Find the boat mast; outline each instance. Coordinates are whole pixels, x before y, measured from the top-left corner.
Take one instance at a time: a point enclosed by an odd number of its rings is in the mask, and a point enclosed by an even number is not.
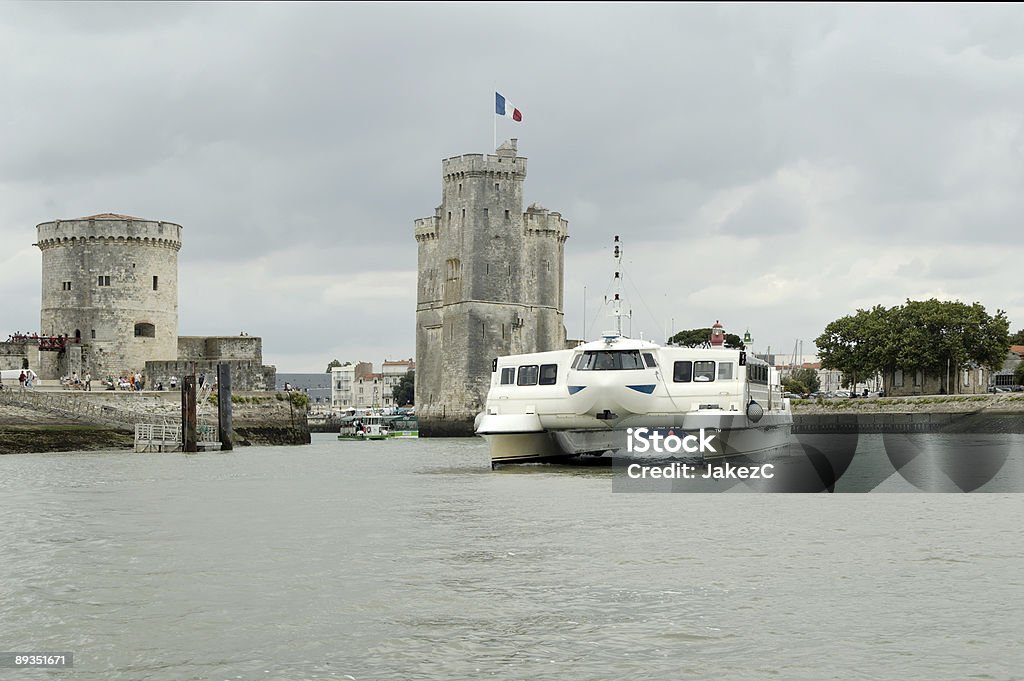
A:
[[[616,265],[614,275],[615,291],[613,301],[613,315],[616,321],[616,335],[622,337],[622,321],[623,313],[621,307],[622,301],[621,297],[622,287],[622,269],[621,265],[622,257],[622,250],[619,235],[614,235],[614,246],[613,255]]]

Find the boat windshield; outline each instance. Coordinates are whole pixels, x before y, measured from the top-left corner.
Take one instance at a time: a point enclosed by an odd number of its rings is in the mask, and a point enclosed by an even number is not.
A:
[[[601,351],[589,351],[585,352],[576,368],[581,371],[631,370],[644,369],[644,363],[639,350],[603,350]]]

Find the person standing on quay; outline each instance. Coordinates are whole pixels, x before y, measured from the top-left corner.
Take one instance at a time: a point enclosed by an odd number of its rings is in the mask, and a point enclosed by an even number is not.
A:
[[[87,371],[84,378],[85,380],[85,391],[91,391],[91,372]]]
[[[19,376],[19,387],[20,391],[24,392],[25,388],[26,379],[26,375],[24,371],[22,371]]]

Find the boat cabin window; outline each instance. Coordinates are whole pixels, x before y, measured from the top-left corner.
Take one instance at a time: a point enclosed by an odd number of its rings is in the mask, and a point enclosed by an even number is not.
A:
[[[677,361],[674,363],[673,374],[673,378],[674,382],[691,382],[692,378],[692,362],[688,360],[684,361]]]
[[[696,382],[710,382],[715,380],[715,361],[694,361],[693,380]]]
[[[513,367],[506,367],[501,369],[501,379],[500,383],[503,385],[510,385],[515,383],[515,379],[516,369]]]
[[[553,385],[556,383],[557,375],[557,364],[546,364],[540,366],[539,385]]]
[[[730,380],[734,378],[733,362],[718,362],[718,380]]]
[[[644,365],[639,351],[631,350],[613,350],[609,351],[588,351],[583,354],[583,358],[577,366],[578,370],[585,371],[630,370],[643,369]]]
[[[764,364],[759,364],[749,365],[748,363],[747,372],[748,380],[752,382],[767,384],[769,376],[768,366]]]
[[[520,386],[528,386],[537,385],[538,379],[539,367],[536,365],[519,366],[518,373],[518,379],[517,384]]]
[[[654,357],[652,353],[643,353],[643,358],[647,367],[650,368],[656,368],[657,366]]]
[[[584,356],[581,354],[577,354],[574,358],[570,368],[572,369],[576,369],[580,361],[580,359]]]

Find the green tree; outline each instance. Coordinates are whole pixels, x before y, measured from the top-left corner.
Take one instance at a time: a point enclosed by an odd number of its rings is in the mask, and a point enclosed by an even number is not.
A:
[[[1024,385],[1024,362],[1022,362],[1014,369],[1014,380],[1016,385]]]
[[[1024,328],[1015,333],[1010,336],[1008,340],[1010,345],[1024,345]]]
[[[286,399],[296,408],[304,411],[308,411],[310,400],[309,396],[305,393],[299,390],[293,390],[289,392],[288,391]],[[279,392],[277,396],[281,396]]]
[[[669,344],[674,344],[686,347],[699,347],[709,342],[711,331],[711,327],[706,328],[685,330],[678,332],[668,339]],[[740,337],[737,334],[725,333],[725,348],[744,349],[744,345]]]
[[[887,368],[893,347],[895,330],[892,325],[891,311],[879,305],[869,310],[859,310],[853,315],[847,315],[828,324],[823,332],[815,341],[823,368],[840,370],[843,374],[844,382],[856,383],[857,379],[873,375]]]
[[[415,397],[415,370],[410,370],[399,381],[393,388],[392,394],[397,406],[413,405]]]
[[[331,373],[332,368],[343,366],[338,359],[334,359],[328,364],[326,369],[326,373]]]
[[[784,390],[798,394],[804,395],[818,392],[820,388],[820,380],[816,370],[809,368],[799,368],[791,372],[783,379],[782,384]]]
[[[974,363],[996,371],[1003,365],[1009,345],[1009,324],[1004,312],[999,310],[995,316],[990,316],[979,302],[970,305],[957,301],[942,301],[932,299],[925,301],[908,301],[896,311],[896,324],[901,334],[892,361],[892,367],[924,371],[934,374],[944,375],[947,369],[956,370],[967,368]]]
[[[858,379],[879,372],[887,372],[897,368],[945,376],[948,368],[954,372],[976,364],[995,370],[1002,366],[1009,344],[1008,334],[1009,324],[1004,311],[1000,310],[992,317],[980,303],[967,304],[957,301],[912,301],[908,299],[905,304],[888,309],[880,306],[838,319],[826,326],[824,333],[815,340],[824,368],[839,369],[852,384]]]

